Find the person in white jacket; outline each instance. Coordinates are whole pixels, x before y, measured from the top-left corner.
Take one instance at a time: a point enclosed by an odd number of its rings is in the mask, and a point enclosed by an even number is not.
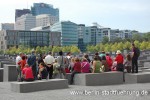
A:
[[[22,60],[22,55],[24,54],[20,52],[18,56],[17,54],[16,61],[16,67],[18,76],[17,80],[20,82],[21,81],[21,77],[22,73],[21,72],[21,68],[19,64],[17,63]]]
[[[46,56],[44,60],[43,58],[43,60],[45,64],[49,75],[49,79],[52,79],[53,73],[53,64],[55,61],[54,57],[50,54],[52,53],[50,51],[47,56]]]

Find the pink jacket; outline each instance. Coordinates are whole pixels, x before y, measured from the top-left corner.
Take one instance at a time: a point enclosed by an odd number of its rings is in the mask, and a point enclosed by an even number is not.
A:
[[[85,61],[81,63],[81,72],[84,73],[89,73],[90,67],[90,63],[86,61]]]

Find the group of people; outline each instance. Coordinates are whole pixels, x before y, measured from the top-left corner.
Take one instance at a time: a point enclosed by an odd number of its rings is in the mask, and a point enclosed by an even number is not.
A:
[[[138,66],[137,62],[138,58],[136,48],[134,44],[132,44],[132,53],[126,55],[125,59],[124,56],[121,52],[120,50],[117,50],[115,58],[111,58],[111,56],[103,51],[99,54],[100,53],[95,53],[93,59],[89,59],[89,58],[88,54],[84,54],[82,58],[76,57],[72,57],[70,52],[68,52],[66,56],[64,56],[62,51],[59,52],[59,56],[56,58],[53,57],[51,52],[50,52],[46,55],[44,55],[40,54],[40,57],[37,58],[35,54],[35,51],[32,51],[32,54],[29,56],[28,57],[22,54],[21,52],[16,58],[16,62],[18,74],[18,81],[31,81],[39,79],[39,80],[44,79],[62,78],[66,78],[66,73],[71,73],[71,77],[69,81],[70,84],[73,84],[73,79],[75,74],[80,73],[96,73],[112,71],[123,71],[125,68],[129,74],[132,71],[133,74],[136,67],[136,73],[138,73]]]
[[[19,83],[21,81],[33,81],[35,79],[36,75],[36,56],[34,55],[34,51],[32,51],[32,55],[31,53],[30,57],[28,57],[22,53],[20,52],[18,56],[16,58],[16,66],[18,75],[18,79]]]

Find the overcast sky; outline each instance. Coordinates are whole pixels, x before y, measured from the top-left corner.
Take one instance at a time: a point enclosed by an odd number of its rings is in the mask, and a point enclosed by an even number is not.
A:
[[[30,8],[33,4],[33,3],[37,3],[41,2],[51,4],[55,7],[53,8],[59,8],[60,14],[60,21],[63,20],[69,20],[78,24],[86,24],[84,25],[89,26],[94,22],[96,22],[102,26],[107,27],[109,27],[113,29],[125,29],[136,30],[142,32],[146,32],[150,31],[150,0],[2,0],[0,4],[0,23],[5,23],[14,22],[15,20],[15,9],[16,9]]]

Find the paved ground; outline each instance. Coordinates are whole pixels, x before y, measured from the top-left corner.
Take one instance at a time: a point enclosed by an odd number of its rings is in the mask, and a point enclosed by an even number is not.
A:
[[[54,90],[43,91],[27,93],[16,93],[11,91],[10,88],[10,83],[6,82],[1,82],[0,85],[0,100],[150,100],[150,83],[142,84],[126,84],[120,85],[102,86],[80,86],[70,85],[68,89],[64,89]],[[79,94],[73,95],[74,92],[78,93],[77,92],[81,94]]]

